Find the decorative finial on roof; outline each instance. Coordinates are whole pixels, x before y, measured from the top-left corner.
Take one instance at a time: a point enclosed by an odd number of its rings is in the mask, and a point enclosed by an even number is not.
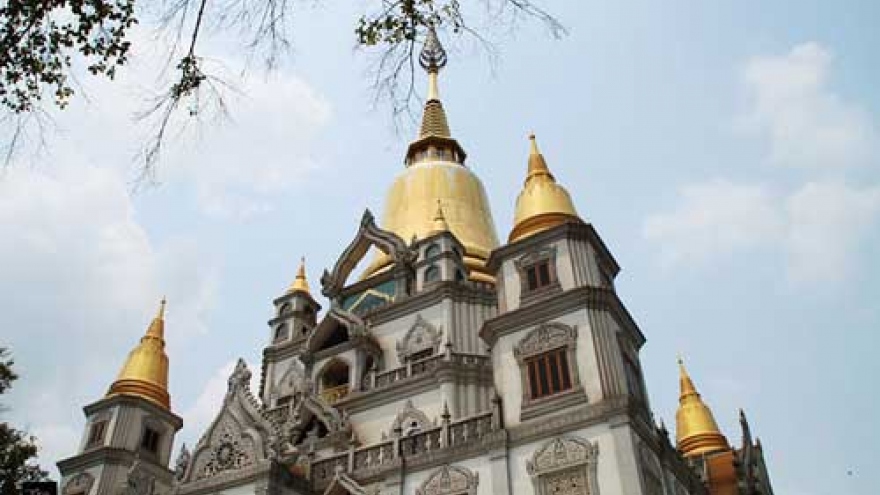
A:
[[[447,62],[447,55],[445,50],[439,40],[433,25],[428,28],[428,33],[426,37],[425,43],[420,53],[419,60],[421,66],[428,72],[437,72],[445,66]]]
[[[437,209],[435,215],[433,219],[433,233],[436,233],[449,231],[449,227],[447,222],[442,208],[442,204],[440,199],[437,199]]]
[[[305,258],[301,256],[301,261],[297,273],[296,277],[294,281],[291,285],[287,292],[288,294],[299,291],[310,295],[310,290],[306,276],[305,267]]]
[[[116,379],[111,385],[107,397],[119,395],[137,396],[151,401],[166,409],[170,409],[170,398],[168,392],[168,359],[164,349],[165,345],[164,336],[164,316],[166,304],[166,300],[163,296],[156,315],[138,344],[129,354]]]
[[[727,440],[721,433],[711,411],[702,399],[684,365],[682,358],[679,356],[678,361],[680,372],[680,402],[676,417],[677,426],[676,431],[677,447],[687,458],[709,452],[723,450],[728,448]]]

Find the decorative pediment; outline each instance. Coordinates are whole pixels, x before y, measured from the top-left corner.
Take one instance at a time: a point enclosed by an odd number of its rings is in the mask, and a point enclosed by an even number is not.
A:
[[[532,331],[517,344],[514,349],[514,354],[517,360],[521,360],[530,356],[546,352],[553,349],[566,346],[575,346],[577,337],[577,330],[575,326],[570,326],[559,323],[546,323]]]
[[[139,458],[135,458],[135,460],[128,470],[120,495],[153,495],[155,491],[155,476],[144,468]]]
[[[463,495],[461,494],[473,495],[477,494],[478,474],[462,467],[446,465],[441,467],[431,474],[420,487],[416,489],[416,495]]]
[[[404,407],[395,418],[391,427],[391,436],[407,435],[411,432],[421,430],[432,426],[431,421],[424,412],[414,407],[411,401],[408,399]]]
[[[289,364],[288,368],[282,376],[275,389],[275,394],[280,397],[296,396],[300,394],[308,394],[312,389],[312,385],[309,380],[301,363],[298,359],[294,359]]]
[[[405,335],[402,340],[398,341],[397,346],[398,359],[402,363],[406,361],[411,355],[430,349],[436,354],[439,350],[441,344],[442,336],[441,330],[424,320],[421,315],[417,315],[415,323],[410,328]]]
[[[545,444],[534,453],[531,459],[527,461],[527,471],[532,476],[537,476],[547,473],[571,467],[585,465],[595,465],[597,462],[599,449],[597,443],[592,443],[578,437],[558,437]]]
[[[410,249],[402,239],[394,233],[378,227],[371,212],[367,209],[364,213],[356,236],[343,252],[330,272],[325,271],[321,279],[322,293],[329,298],[335,297],[344,286],[351,272],[367,253],[370,247],[374,246],[389,256],[395,262],[411,263],[416,257],[416,253]]]
[[[62,490],[62,495],[68,495],[83,494],[88,495],[94,483],[95,479],[92,475],[87,472],[81,472],[76,475],[67,481]]]
[[[368,491],[358,483],[347,475],[341,472],[337,472],[323,493],[323,495],[371,495]]]
[[[243,469],[268,460],[275,457],[275,450],[278,437],[273,424],[264,416],[257,400],[250,391],[251,372],[240,358],[228,381],[228,389],[220,412],[199,441],[180,481],[185,483],[213,477],[223,473]]]

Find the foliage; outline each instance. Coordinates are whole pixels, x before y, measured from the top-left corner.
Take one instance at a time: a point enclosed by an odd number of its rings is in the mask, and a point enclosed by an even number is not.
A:
[[[171,35],[174,42],[168,65],[176,66],[176,80],[157,93],[146,110],[136,117],[153,125],[141,154],[144,160],[141,178],[151,176],[169,126],[184,100],[191,100],[187,117],[200,117],[199,107],[212,108],[225,113],[222,92],[231,86],[217,75],[208,73],[198,48],[204,28],[237,34],[241,42],[239,46],[248,59],[259,58],[271,70],[290,46],[291,19],[298,6],[315,0],[154,0],[142,3],[136,14],[134,0],[6,0],[0,8],[0,121],[15,124],[5,149],[7,164],[22,136],[22,126],[28,122],[44,123],[46,113],[41,104],[45,95],[51,93],[56,106],[64,108],[74,95],[73,82],[78,71],[113,79],[119,67],[127,64],[131,30],[144,11],[158,11],[158,31]],[[390,101],[395,116],[408,111],[414,94],[413,84],[417,41],[429,28],[473,36],[490,48],[481,30],[473,29],[466,19],[475,14],[466,14],[459,0],[368,0],[363,8],[368,12],[361,16],[354,27],[355,42],[359,47],[380,49],[382,54],[375,68],[374,86],[377,97]],[[469,5],[486,17],[512,27],[520,15],[538,19],[557,37],[565,31],[557,20],[529,0],[480,0]]]
[[[11,427],[8,423],[4,422],[0,424],[0,495],[18,495],[20,483],[27,481],[38,481],[46,479],[47,473],[31,461],[37,456],[38,448],[34,437]],[[13,381],[18,378],[12,368],[13,362],[5,348],[0,348],[0,395],[10,388]]]
[[[8,0],[0,9],[0,104],[15,113],[31,112],[47,90],[54,93],[55,103],[62,108],[67,105],[74,92],[69,79],[74,56],[79,56],[88,73],[114,78],[117,67],[125,63],[130,44],[126,37],[128,31],[136,22],[134,15],[134,0]]]

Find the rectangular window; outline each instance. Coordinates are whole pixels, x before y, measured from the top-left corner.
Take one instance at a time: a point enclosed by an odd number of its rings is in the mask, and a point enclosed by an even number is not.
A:
[[[549,261],[544,260],[536,263],[525,268],[528,290],[532,291],[551,285],[551,273]]]
[[[104,420],[100,421],[94,422],[91,426],[87,443],[87,447],[92,447],[97,446],[103,444],[104,436],[106,429],[108,421]]]
[[[571,388],[571,382],[567,356],[565,348],[559,348],[528,359],[525,364],[527,368],[528,388],[532,399],[536,399],[566,391]]]
[[[141,443],[141,447],[146,450],[153,453],[158,453],[159,443],[160,437],[160,433],[154,429],[149,427],[145,427]]]
[[[645,401],[645,397],[644,390],[642,386],[642,382],[641,375],[637,366],[628,357],[624,356],[624,365],[628,391],[629,391],[630,395],[642,401]]]

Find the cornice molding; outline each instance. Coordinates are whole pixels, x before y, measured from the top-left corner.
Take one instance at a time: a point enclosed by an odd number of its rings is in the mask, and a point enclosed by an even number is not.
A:
[[[512,311],[501,314],[485,322],[479,332],[480,337],[490,346],[494,346],[499,337],[553,319],[566,312],[581,308],[600,309],[609,311],[623,329],[628,331],[639,348],[644,344],[645,338],[638,326],[615,292],[611,289],[588,286],[565,290],[557,296],[534,305],[522,306]]]

